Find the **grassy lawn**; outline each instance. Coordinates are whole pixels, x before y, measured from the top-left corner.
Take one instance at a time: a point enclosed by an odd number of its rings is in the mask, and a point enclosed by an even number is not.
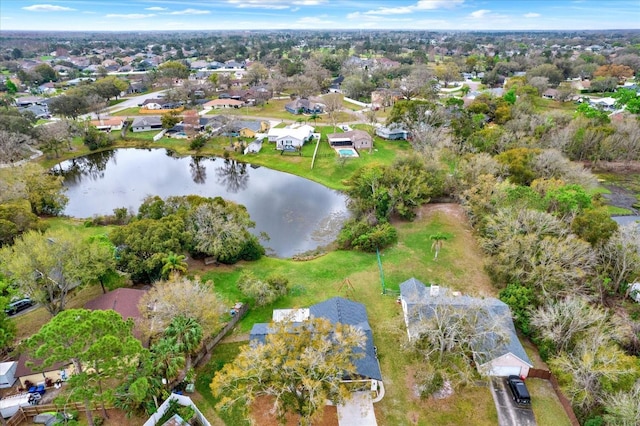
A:
[[[207,113],[207,115],[231,115],[250,118],[261,117],[268,117],[275,120],[282,120],[287,122],[308,121],[308,115],[298,115],[292,114],[285,110],[285,105],[291,101],[287,99],[272,99],[268,102],[260,106],[237,108],[219,109],[214,109]],[[353,121],[355,119],[351,114],[344,112],[340,112],[337,117],[337,123]],[[328,114],[320,114],[320,121],[327,123],[329,120]]]
[[[208,271],[189,271],[214,281],[216,290],[230,300],[244,300],[236,285],[241,270],[248,270],[261,277],[279,274],[287,277],[292,287],[290,294],[268,307],[252,309],[240,323],[235,333],[247,333],[255,322],[269,322],[273,308],[305,307],[334,296],[340,295],[365,304],[377,347],[386,390],[385,398],[375,406],[379,425],[458,425],[462,424],[493,425],[498,421],[489,388],[484,386],[463,388],[452,397],[444,401],[422,400],[414,396],[412,388],[413,373],[423,362],[406,349],[407,339],[401,308],[394,296],[381,295],[381,282],[375,254],[345,251],[334,251],[313,260],[301,262],[283,259],[267,258],[254,262],[216,268]],[[482,257],[458,206],[452,210],[438,206],[425,206],[416,221],[396,223],[400,241],[396,246],[382,251],[382,262],[387,288],[397,289],[401,282],[413,276],[426,283],[434,282],[473,294],[495,295],[495,293],[482,269]],[[206,384],[215,371],[230,357],[231,348],[223,344],[221,358],[212,355],[212,360],[199,376],[198,389],[209,403],[213,403],[212,396],[206,396]],[[429,250],[429,236],[437,232],[444,232],[453,236],[444,246],[437,262]],[[342,285],[346,278],[352,284],[353,291]]]
[[[140,113],[140,108],[138,107],[131,107],[115,112],[113,112],[109,115],[116,116],[124,116],[139,115]],[[158,115],[160,115],[163,113],[160,111],[158,111]]]
[[[538,426],[570,426],[571,423],[557,397],[550,382],[549,381],[535,378],[531,378],[526,381],[527,387],[530,392],[532,401],[532,408],[534,412]]]

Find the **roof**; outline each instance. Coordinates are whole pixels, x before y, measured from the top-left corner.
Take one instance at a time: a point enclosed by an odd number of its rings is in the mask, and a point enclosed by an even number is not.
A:
[[[365,306],[363,304],[339,297],[335,297],[309,307],[309,316],[312,318],[324,318],[328,320],[333,324],[337,323],[350,325],[362,331],[366,338],[364,351],[364,357],[354,360],[354,365],[359,375],[365,377],[378,380],[382,380],[381,372],[373,343],[373,336],[371,328],[369,324]],[[251,330],[250,340],[264,343],[268,334],[270,334],[269,324],[263,323],[256,323]],[[295,322],[292,324],[300,324]]]
[[[133,331],[133,335],[145,345],[147,344],[146,340],[142,338],[142,334],[137,325],[141,315],[138,307],[140,300],[147,291],[128,288],[120,288],[101,295],[85,304],[84,307],[90,310],[115,310],[125,321],[129,318],[133,319],[135,324]]]
[[[16,364],[16,361],[10,361],[8,362],[0,362],[0,376],[2,376],[4,375],[13,368],[14,364]]]
[[[62,362],[54,364],[52,366],[42,369],[38,369],[38,366],[41,365],[41,360],[34,360],[28,357],[26,353],[20,355],[18,361],[18,365],[14,375],[14,377],[19,378],[26,376],[43,372],[55,371],[60,370],[67,366],[73,364],[70,362]],[[32,362],[34,365],[27,367],[26,362]]]
[[[124,123],[122,122],[124,121],[122,117],[106,117],[108,118],[104,118],[97,120],[91,120],[90,124],[97,127],[110,126],[120,126]]]
[[[219,106],[224,105],[239,106],[244,105],[244,102],[238,100],[232,99],[214,99],[204,104],[204,106]]]
[[[147,291],[128,288],[120,288],[101,295],[86,303],[84,307],[90,310],[107,310],[111,309],[119,313],[125,321],[127,318],[137,319],[141,317],[141,316],[138,306],[140,299]]]
[[[352,130],[342,133],[338,133],[328,134],[327,137],[329,141],[334,140],[344,140],[348,139],[355,143],[355,142],[359,142],[363,141],[370,142],[372,139],[370,135],[366,131],[360,130]]]
[[[245,128],[253,131],[256,132],[260,131],[262,129],[262,125],[261,122],[257,121],[238,121],[234,123],[234,127],[238,129],[245,129]]]
[[[162,125],[162,120],[160,116],[147,116],[143,117],[137,117],[133,120],[132,125],[132,127],[140,127],[153,126]]]
[[[435,287],[426,288],[425,284],[415,278],[411,278],[400,284],[400,293],[407,310],[408,331],[416,327],[419,321],[430,318],[433,314],[436,306],[445,305],[463,309],[474,306],[479,306],[485,309],[484,321],[479,322],[478,326],[499,321],[502,328],[509,338],[504,342],[497,342],[497,336],[485,335],[483,340],[478,342],[478,352],[491,355],[480,355],[476,361],[481,364],[509,353],[514,355],[531,366],[533,365],[526,353],[519,340],[513,323],[510,308],[503,302],[493,297],[478,298],[459,294],[445,287],[438,287],[438,291],[432,291]]]

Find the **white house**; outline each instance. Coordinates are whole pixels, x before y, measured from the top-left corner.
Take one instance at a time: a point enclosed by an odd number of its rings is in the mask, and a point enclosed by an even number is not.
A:
[[[484,329],[471,343],[476,354],[474,360],[480,374],[492,376],[503,376],[516,375],[522,377],[527,377],[532,364],[520,342],[513,324],[510,309],[506,304],[496,298],[475,298],[452,291],[445,287],[433,286],[427,287],[417,279],[412,278],[400,284],[400,298],[409,339],[413,340],[419,337],[421,329],[424,325],[423,321],[433,317],[441,306],[459,313],[468,312],[470,307],[477,307],[481,315],[476,325],[477,330]],[[488,330],[495,330],[496,332],[483,333]]]
[[[5,362],[0,363],[0,388],[10,388],[15,383],[16,379],[15,374],[18,364],[16,361],[11,361]]]
[[[267,134],[268,142],[276,142],[276,149],[282,150],[286,147],[300,148],[303,144],[311,139],[314,133],[314,127],[309,125],[303,124],[305,125],[291,125],[284,128],[270,128]]]

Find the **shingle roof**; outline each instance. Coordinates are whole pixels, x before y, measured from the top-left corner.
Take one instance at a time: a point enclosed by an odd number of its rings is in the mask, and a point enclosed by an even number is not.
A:
[[[366,338],[364,353],[364,357],[354,360],[354,364],[359,375],[373,379],[382,380],[381,372],[374,348],[372,331],[368,321],[366,310],[363,304],[339,297],[335,297],[309,307],[310,317],[317,318],[325,318],[334,324],[338,323],[351,325],[363,332]],[[269,325],[265,323],[258,323],[253,326],[250,335],[250,340],[264,343],[269,332],[270,334]]]
[[[499,321],[502,328],[509,338],[504,342],[498,342],[498,336],[487,336],[479,343],[478,352],[482,354],[491,354],[490,359],[488,355],[481,355],[476,361],[482,364],[507,353],[511,353],[532,366],[532,364],[519,340],[512,320],[512,316],[508,305],[498,299],[489,297],[485,298],[477,298],[465,295],[456,295],[446,287],[440,287],[437,295],[432,295],[429,289],[421,282],[414,277],[400,284],[400,294],[407,307],[408,329],[415,329],[419,321],[430,318],[433,314],[436,306],[445,305],[462,309],[473,306],[480,306],[486,309],[485,321],[478,325]]]

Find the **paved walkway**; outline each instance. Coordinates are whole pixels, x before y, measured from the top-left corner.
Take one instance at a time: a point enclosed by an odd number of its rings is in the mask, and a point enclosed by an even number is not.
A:
[[[375,414],[370,392],[355,392],[350,399],[343,404],[337,406],[339,426],[377,426]]]

